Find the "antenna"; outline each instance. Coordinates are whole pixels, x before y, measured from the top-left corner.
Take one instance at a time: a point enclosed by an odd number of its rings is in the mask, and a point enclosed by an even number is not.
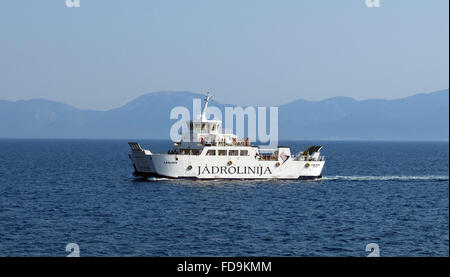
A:
[[[202,115],[201,120],[204,121],[206,120],[206,114],[209,100],[212,98],[212,94],[211,96],[210,92],[207,92],[207,93],[204,99],[205,101],[205,105]]]

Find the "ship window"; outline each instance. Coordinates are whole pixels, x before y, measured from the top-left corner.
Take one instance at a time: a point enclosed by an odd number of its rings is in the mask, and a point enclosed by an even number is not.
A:
[[[208,150],[206,154],[208,156],[215,156],[216,154],[216,150]]]
[[[229,150],[229,156],[238,156],[238,152],[240,151],[236,150]]]
[[[240,152],[240,156],[248,156],[248,150],[241,150]]]
[[[226,155],[226,150],[218,150],[218,155],[221,156],[226,156],[227,154]]]

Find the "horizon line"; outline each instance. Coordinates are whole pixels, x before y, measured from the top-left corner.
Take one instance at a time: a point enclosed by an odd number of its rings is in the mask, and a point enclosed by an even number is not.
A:
[[[307,139],[280,139],[277,141],[292,142],[300,142],[304,141],[307,142],[311,141],[334,142],[438,142],[442,142],[450,143],[449,139],[446,140],[442,139],[318,139],[311,138]],[[169,141],[173,142],[170,138],[164,139],[166,138],[38,138],[16,137],[0,137],[0,140],[90,140],[97,141],[101,140],[114,141],[134,141],[138,140],[159,141]],[[258,143],[254,145],[259,145]]]
[[[104,112],[109,111],[120,108],[133,101],[143,96],[148,95],[160,93],[175,93],[180,94],[185,93],[196,94],[202,97],[204,96],[204,94],[196,92],[176,90],[159,90],[161,91],[156,91],[142,94],[117,107],[115,107],[103,110],[101,109],[97,109],[81,108],[71,104],[66,103],[61,101],[44,98],[36,98],[24,99],[12,100],[0,99],[0,101],[10,102],[15,103],[25,101],[41,100],[66,105],[75,108],[79,110],[89,111]],[[427,95],[431,94],[445,91],[449,92],[450,88],[446,88],[428,92],[416,93],[408,96],[397,98],[388,99],[386,98],[368,98],[359,100],[352,97],[346,96],[336,96],[325,98],[318,100],[310,100],[302,98],[298,98],[294,100],[278,105],[276,105],[277,107],[289,104],[298,101],[316,102],[321,102],[332,99],[339,98],[344,98],[351,99],[358,102],[370,101],[371,100],[380,100],[391,101],[400,100],[420,95]],[[240,105],[229,103],[223,103],[216,100],[215,101],[223,105],[228,105],[243,106],[247,107],[256,105]]]

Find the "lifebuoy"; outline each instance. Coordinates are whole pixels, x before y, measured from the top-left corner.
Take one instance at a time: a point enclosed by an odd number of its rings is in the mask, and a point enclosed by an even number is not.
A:
[[[280,166],[280,162],[277,162],[276,165],[278,168]]]
[[[306,163],[305,166],[306,167],[308,168],[310,165],[309,163]]]
[[[229,160],[228,165],[232,165],[232,161],[230,161]]]
[[[189,170],[191,170],[192,169],[192,165],[190,165],[186,168]]]

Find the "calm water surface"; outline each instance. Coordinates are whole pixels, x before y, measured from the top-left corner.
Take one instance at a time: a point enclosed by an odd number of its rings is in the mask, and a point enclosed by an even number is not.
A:
[[[79,244],[81,256],[366,256],[365,247],[368,243],[378,243],[381,256],[449,256],[449,150],[447,142],[321,142],[327,161],[321,181],[236,181],[136,180],[131,176],[132,168],[127,156],[129,149],[126,140],[0,140],[0,256],[66,256],[65,245],[72,242]],[[170,143],[165,141],[140,141],[142,145],[156,152],[169,150]],[[300,150],[317,142],[282,142]]]

